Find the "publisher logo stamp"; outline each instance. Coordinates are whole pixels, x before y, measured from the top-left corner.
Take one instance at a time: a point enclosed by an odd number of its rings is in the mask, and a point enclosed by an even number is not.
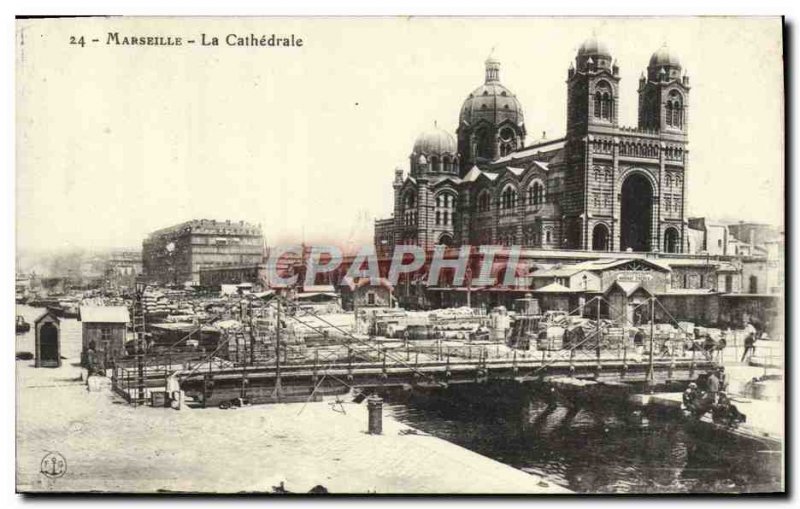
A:
[[[50,452],[43,457],[40,468],[41,473],[50,478],[56,478],[61,477],[67,472],[67,462],[63,455],[57,452]]]

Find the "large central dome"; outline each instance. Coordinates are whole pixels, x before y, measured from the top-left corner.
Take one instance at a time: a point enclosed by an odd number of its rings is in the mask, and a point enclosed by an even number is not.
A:
[[[513,93],[499,81],[500,62],[491,56],[486,62],[486,76],[485,83],[471,92],[462,105],[459,121],[459,125],[474,126],[482,121],[486,121],[495,126],[507,120],[519,125],[525,123],[521,104]]]

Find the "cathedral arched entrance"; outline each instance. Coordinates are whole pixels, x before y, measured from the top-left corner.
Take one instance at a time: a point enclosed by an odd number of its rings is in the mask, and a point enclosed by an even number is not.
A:
[[[603,224],[596,224],[592,232],[592,251],[607,251],[609,248],[609,239],[610,235],[607,226]]]
[[[620,247],[623,251],[629,248],[633,251],[649,251],[651,247],[651,234],[653,199],[654,192],[651,184],[647,178],[640,173],[633,173],[624,180],[621,190],[621,218]]]

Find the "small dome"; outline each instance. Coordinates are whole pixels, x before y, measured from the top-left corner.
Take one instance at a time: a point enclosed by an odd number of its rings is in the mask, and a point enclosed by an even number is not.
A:
[[[435,126],[434,128],[424,132],[418,136],[414,144],[413,153],[418,154],[436,155],[448,153],[452,155],[456,154],[457,148],[455,137],[446,131]]]
[[[678,56],[671,52],[667,46],[664,45],[653,53],[649,61],[649,66],[651,67],[668,66],[678,68],[682,67],[681,66]]]
[[[582,43],[578,51],[578,56],[595,56],[597,55],[611,58],[611,54],[606,45],[597,39],[597,37],[593,35]]]

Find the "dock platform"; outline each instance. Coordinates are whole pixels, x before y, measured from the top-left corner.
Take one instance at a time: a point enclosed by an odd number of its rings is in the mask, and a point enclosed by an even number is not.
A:
[[[218,493],[273,493],[279,488],[292,493],[306,493],[319,485],[330,493],[379,494],[469,493],[566,494],[570,490],[432,436],[425,435],[384,415],[382,435],[367,435],[367,404],[339,403],[329,401],[246,407],[226,410],[216,408],[174,411],[146,406],[132,407],[109,389],[90,393],[81,379],[73,344],[64,349],[74,355],[58,369],[37,369],[27,362],[17,362],[17,491],[25,492]],[[47,477],[40,472],[42,458],[49,452],[56,452],[66,458],[67,470],[62,477]]]

